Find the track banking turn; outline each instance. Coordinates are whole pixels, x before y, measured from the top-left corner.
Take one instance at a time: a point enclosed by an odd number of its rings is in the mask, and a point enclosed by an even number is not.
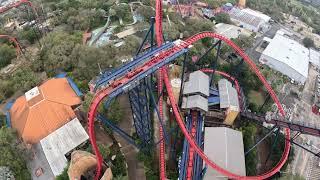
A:
[[[97,147],[94,129],[94,122],[97,112],[97,108],[104,98],[112,98],[121,93],[126,92],[131,88],[135,86],[134,84],[138,84],[140,80],[156,71],[159,68],[169,63],[179,56],[186,52],[193,43],[204,38],[212,38],[224,41],[227,44],[235,50],[245,61],[258,77],[264,85],[272,98],[277,105],[280,112],[284,117],[285,113],[276,94],[253,62],[237,45],[227,38],[218,34],[211,32],[202,32],[189,38],[184,41],[178,40],[174,42],[174,46],[155,55],[140,66],[133,69],[125,75],[120,77],[114,81],[108,86],[97,92],[91,104],[88,115],[90,140],[98,160],[98,164],[96,174],[96,180],[100,176],[102,163],[102,157]],[[285,143],[285,148],[282,157],[276,166],[268,172],[261,175],[249,177],[245,176],[241,176],[231,173],[220,167],[210,160],[207,157],[197,145],[186,129],[185,125],[180,115],[179,109],[174,98],[166,69],[163,69],[163,75],[164,81],[176,120],[181,130],[190,144],[190,145],[208,165],[227,177],[235,179],[265,179],[273,175],[278,172],[287,160],[290,149],[290,144],[287,140]],[[290,138],[290,130],[285,128],[285,134],[286,138]]]

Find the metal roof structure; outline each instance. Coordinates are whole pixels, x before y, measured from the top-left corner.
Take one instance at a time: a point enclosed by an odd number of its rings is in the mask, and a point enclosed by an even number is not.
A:
[[[18,134],[22,137],[24,142],[32,144],[38,143],[41,139],[47,136],[51,133],[65,124],[76,117],[73,108],[82,103],[80,98],[70,84],[67,78],[53,78],[48,80],[41,85],[30,90],[31,91],[26,92],[24,96],[20,96],[13,104],[9,110],[11,123],[13,128],[17,130]]]
[[[228,108],[232,107],[234,109],[239,109],[239,103],[237,91],[228,80],[224,79],[222,79],[218,81],[218,85],[220,97],[220,108]]]
[[[208,110],[208,99],[200,95],[194,95],[192,96],[184,97],[183,100],[182,105],[182,109],[190,109],[199,110],[207,112]]]
[[[230,39],[233,38],[238,38],[240,35],[249,36],[253,33],[252,32],[243,28],[233,25],[229,24],[221,23],[215,25],[215,29],[217,33],[223,35],[228,38]]]
[[[260,60],[263,58],[270,58],[288,66],[298,73],[306,79],[308,77],[309,63],[309,50],[299,43],[298,42],[286,37],[279,34],[276,34],[275,36],[263,52],[261,57]],[[290,77],[291,78],[295,79],[296,78],[290,76],[286,69],[277,69],[277,67],[273,68],[277,70]]]
[[[209,96],[209,76],[204,73],[200,71],[196,71],[189,74],[189,81],[185,82],[184,88],[183,90],[183,94],[186,95],[198,94],[199,93],[206,97]]]
[[[255,27],[259,27],[262,24],[267,22],[259,16],[254,16],[254,15],[242,10],[238,8],[233,8],[228,12],[231,18],[240,22],[242,22],[250,25]]]
[[[310,60],[309,58],[310,63],[311,63],[315,66],[319,68],[320,68],[320,52],[317,51],[313,49],[309,49],[309,56]]]
[[[261,18],[264,22],[269,22],[271,18],[271,17],[267,15],[257,11],[247,8],[240,10],[245,13],[249,14],[255,17]]]
[[[63,126],[47,136],[40,141],[41,146],[52,171],[55,177],[61,174],[68,163],[68,161],[64,155],[69,152],[87,140],[89,137],[77,118],[75,118]]]
[[[242,133],[239,131],[224,127],[205,127],[204,140],[204,153],[214,162],[221,167],[235,174],[245,176],[246,174],[245,165],[244,148],[242,136]],[[203,180],[218,180],[227,179],[229,178],[220,174],[212,168],[208,168],[206,173],[204,176]]]

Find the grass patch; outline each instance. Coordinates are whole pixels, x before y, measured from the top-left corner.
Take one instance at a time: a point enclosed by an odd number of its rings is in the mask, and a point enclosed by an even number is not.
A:
[[[263,105],[265,98],[262,93],[257,91],[251,90],[248,95],[248,98],[249,102],[255,104],[259,106]]]

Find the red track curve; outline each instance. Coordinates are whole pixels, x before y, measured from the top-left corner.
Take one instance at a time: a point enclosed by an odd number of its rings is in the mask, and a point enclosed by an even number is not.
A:
[[[8,5],[9,6],[0,7],[0,14],[5,12],[13,8],[19,7],[21,5],[25,4],[31,7],[36,16],[37,16],[37,13],[34,7],[30,1],[28,0],[22,0],[18,1]]]
[[[22,52],[21,46],[20,45],[16,38],[12,37],[8,35],[0,35],[0,40],[2,38],[3,39],[7,39],[15,44],[15,48],[16,48],[17,55],[20,55]]]
[[[180,115],[178,107],[174,98],[170,83],[168,77],[167,70],[164,73],[164,79],[170,101],[179,126],[190,144],[207,164],[222,174],[228,176],[229,178],[240,179],[265,179],[270,177],[276,173],[280,170],[287,160],[290,150],[290,142],[286,141],[285,144],[285,148],[281,158],[277,165],[272,169],[270,171],[258,176],[240,176],[232,173],[218,166],[210,160],[206,156],[200,148],[199,148],[186,129],[182,119]],[[285,116],[285,113],[282,107],[280,102],[272,88],[268,83],[257,67],[249,57],[235,44],[230,40],[220,35],[210,32],[204,32],[193,36],[186,40],[186,44],[191,44],[199,40],[207,37],[216,38],[223,41],[235,50],[245,61],[249,66],[251,70],[253,70],[265,87],[276,104],[282,116]],[[285,134],[286,138],[290,138],[290,130],[285,128]]]
[[[166,176],[166,169],[165,150],[165,146],[163,130],[161,124],[159,127],[159,138],[162,139],[159,146],[159,171],[160,179],[164,180],[167,179]],[[162,9],[162,0],[156,0],[156,6],[157,12],[156,10],[155,24],[156,22],[155,30],[157,46],[160,47],[163,43],[163,34],[162,29],[163,31],[162,24],[162,10],[158,11],[158,9]],[[163,96],[159,96],[162,94],[163,84],[163,71],[166,67],[161,67],[158,72],[158,93],[159,97],[158,106],[160,118],[163,119]]]
[[[280,112],[284,117],[285,113],[277,97],[271,87],[256,66],[248,56],[244,54],[242,50],[230,40],[225,37],[215,33],[211,32],[204,32],[195,35],[180,44],[175,46],[168,50],[162,52],[157,56],[152,58],[144,64],[132,71],[141,73],[145,71],[154,66],[154,64],[158,63],[162,61],[167,57],[170,56],[184,48],[188,48],[188,46],[201,39],[209,37],[218,39],[223,41],[234,49],[245,61],[263,83],[266,88],[270,94],[272,98],[277,105]],[[270,171],[261,175],[249,177],[244,176],[240,176],[229,172],[218,166],[213,162],[209,160],[203,152],[196,144],[189,134],[185,127],[185,125],[180,115],[179,110],[173,95],[171,86],[168,77],[167,69],[163,69],[164,80],[168,93],[169,98],[178,124],[186,137],[191,146],[208,165],[216,170],[222,174],[234,179],[264,179],[268,178],[278,172],[287,160],[290,149],[290,144],[287,140],[285,143],[285,149],[283,155],[280,160],[278,164]],[[93,146],[98,162],[96,174],[96,180],[100,176],[101,168],[102,158],[97,146],[96,141],[94,129],[94,124],[95,116],[97,112],[97,108],[101,101],[106,97],[120,84],[124,84],[135,78],[137,76],[129,77],[125,76],[116,80],[113,84],[106,88],[99,91],[95,96],[92,101],[88,115],[89,125],[88,123],[90,140]],[[290,138],[290,130],[285,128],[285,134],[286,138]]]

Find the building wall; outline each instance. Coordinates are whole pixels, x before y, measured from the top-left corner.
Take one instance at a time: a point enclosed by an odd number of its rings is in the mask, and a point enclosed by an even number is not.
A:
[[[267,65],[271,68],[280,72],[285,75],[286,75],[292,79],[296,80],[294,81],[301,83],[299,84],[304,84],[307,78],[308,77],[305,77],[295,70],[289,66],[271,57],[264,54],[262,54],[259,60],[262,63]]]

